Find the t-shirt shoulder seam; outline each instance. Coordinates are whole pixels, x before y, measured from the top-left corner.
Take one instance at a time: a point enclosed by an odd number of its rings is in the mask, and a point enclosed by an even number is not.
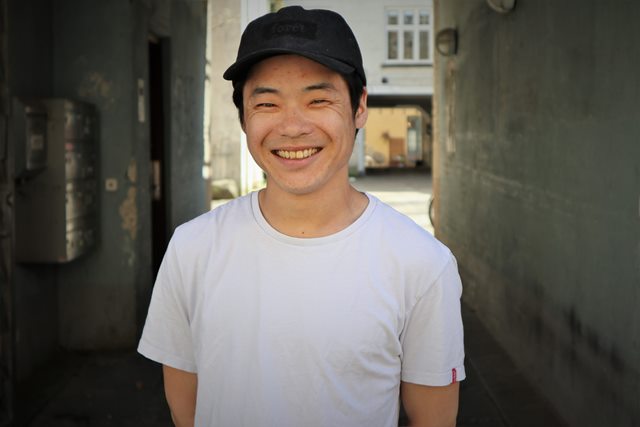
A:
[[[447,261],[443,263],[438,272],[435,276],[433,280],[430,281],[428,285],[423,288],[416,296],[415,300],[411,307],[409,311],[413,310],[416,304],[430,291],[434,285],[442,276],[446,270],[449,265],[454,262],[453,255],[449,248],[443,245],[443,249],[444,248],[448,257]]]

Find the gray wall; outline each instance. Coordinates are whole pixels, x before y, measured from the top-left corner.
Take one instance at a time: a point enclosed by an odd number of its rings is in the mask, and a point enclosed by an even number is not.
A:
[[[233,179],[240,189],[242,184],[241,131],[237,110],[232,102],[232,85],[221,77],[227,67],[235,61],[241,34],[241,2],[236,0],[217,0],[212,14],[211,31],[211,43],[208,48],[211,61],[210,129],[208,129],[211,148],[211,172],[213,180]]]
[[[459,51],[457,56],[436,58],[436,148],[437,236],[450,246],[459,259],[465,287],[463,300],[472,306],[521,367],[574,426],[636,426],[640,424],[640,166],[639,74],[640,64],[640,4],[630,1],[569,0],[518,0],[516,10],[504,16],[492,11],[483,0],[439,0],[436,4],[436,28],[455,27],[459,33]]]
[[[4,373],[0,378],[0,425],[6,425],[10,423],[13,416],[14,399],[13,392],[14,363],[13,296],[13,286],[12,250],[14,246],[13,225],[13,204],[9,195],[14,193],[12,162],[8,160],[12,155],[8,142],[7,126],[9,115],[8,77],[6,72],[8,68],[7,47],[7,5],[5,0],[0,0],[0,154],[0,209],[0,371]]]
[[[15,367],[15,377],[19,381],[29,376],[33,368],[46,362],[56,352],[58,341],[58,309],[57,300],[58,290],[55,266],[39,266],[35,268],[19,264],[10,267],[13,272],[13,319],[15,346],[15,358],[18,362]],[[29,2],[10,0],[7,4],[8,27],[7,36],[8,81],[10,96],[19,97],[46,97],[51,95],[53,84],[51,21],[52,7],[50,0],[36,0]]]
[[[205,200],[206,191],[202,171],[204,151],[203,144],[203,131],[206,28],[206,1],[185,0],[181,1],[172,0],[171,5],[171,75],[170,79],[171,93],[170,107],[171,121],[171,142],[169,155],[171,164],[170,185],[171,202],[170,219],[171,229],[210,208],[210,200]]]
[[[133,347],[145,315],[152,285],[151,252],[150,144],[148,93],[145,98],[147,118],[143,123],[138,120],[137,80],[142,78],[148,86],[148,38],[150,33],[165,38],[169,47],[166,68],[168,97],[166,101],[168,178],[171,196],[168,211],[168,235],[179,224],[208,209],[202,170],[203,145],[202,132],[206,13],[206,1],[166,0],[104,0],[87,2],[83,0],[10,0],[8,5],[9,27],[8,38],[10,89],[12,96],[63,97],[92,103],[97,106],[100,125],[99,183],[100,205],[100,236],[97,249],[79,259],[63,265],[20,265],[15,267],[16,356],[19,381],[27,377],[59,348],[88,350]],[[118,190],[106,192],[105,178],[117,178]]]
[[[63,347],[84,349],[131,345],[135,336],[135,302],[136,272],[149,257],[148,248],[136,248],[136,239],[149,234],[148,223],[140,220],[137,210],[149,201],[144,171],[144,152],[150,149],[143,135],[139,136],[136,105],[136,78],[145,76],[135,62],[136,54],[144,56],[146,44],[134,39],[135,7],[126,2],[65,0],[55,2],[53,21],[54,67],[54,96],[72,98],[96,104],[99,112],[100,132],[100,243],[94,253],[61,267],[59,272],[60,342]],[[118,179],[118,191],[104,192],[104,181],[108,176]]]

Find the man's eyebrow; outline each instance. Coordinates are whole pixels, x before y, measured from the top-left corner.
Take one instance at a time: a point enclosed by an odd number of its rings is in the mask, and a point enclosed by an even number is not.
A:
[[[252,91],[251,96],[255,96],[263,94],[275,94],[280,92],[277,89],[268,87],[257,87]]]
[[[316,90],[336,90],[336,88],[332,83],[326,82],[321,82],[305,87],[303,91],[308,92]]]

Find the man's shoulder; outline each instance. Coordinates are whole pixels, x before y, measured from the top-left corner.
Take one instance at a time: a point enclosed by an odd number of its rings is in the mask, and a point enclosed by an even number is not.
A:
[[[251,193],[232,200],[198,216],[182,224],[177,227],[172,238],[178,244],[186,241],[191,242],[198,239],[211,237],[213,234],[231,230],[240,227],[250,219],[252,214],[251,199]]]
[[[436,262],[440,264],[444,264],[448,262],[451,256],[450,250],[434,236],[408,216],[398,211],[380,200],[376,200],[375,219],[374,225],[379,228],[380,244],[389,246],[394,251],[407,260],[414,259],[422,261],[428,259]]]

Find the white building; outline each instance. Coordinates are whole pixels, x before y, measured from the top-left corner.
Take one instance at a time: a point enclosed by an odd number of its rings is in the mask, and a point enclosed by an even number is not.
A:
[[[208,61],[209,69],[208,121],[206,125],[211,144],[211,176],[214,181],[222,182],[231,180],[237,184],[241,194],[263,185],[262,174],[249,155],[231,98],[232,89],[230,83],[222,79],[221,74],[234,60],[242,31],[251,20],[269,11],[292,5],[299,5],[308,9],[319,8],[334,10],[342,15],[352,28],[361,47],[367,80],[370,107],[418,106],[430,117],[433,91],[433,67],[432,0],[369,0],[365,2],[353,0],[210,0]],[[362,173],[365,163],[365,146],[366,132],[361,132],[351,164]],[[425,120],[422,135],[428,138],[426,130],[429,120]]]
[[[433,69],[432,0],[369,0],[365,2],[352,0],[282,0],[283,5],[300,5],[308,9],[319,8],[334,10],[342,15],[354,31],[362,52],[365,71],[367,75],[370,105],[407,104],[429,105],[426,101],[433,95]]]

